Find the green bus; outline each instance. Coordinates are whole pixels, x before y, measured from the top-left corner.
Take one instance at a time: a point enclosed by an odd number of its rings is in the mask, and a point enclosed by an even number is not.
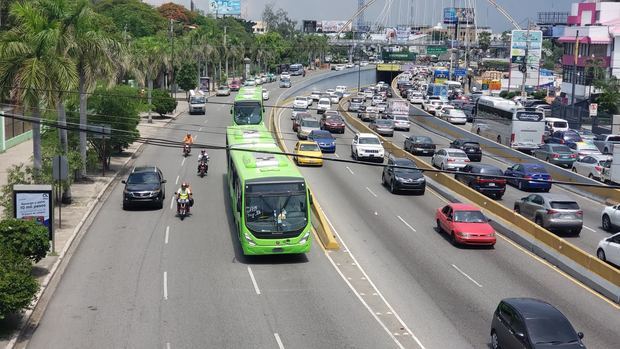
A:
[[[307,253],[311,247],[310,195],[304,178],[287,156],[260,152],[265,151],[280,152],[280,149],[267,129],[262,125],[246,125],[227,127],[227,182],[229,190],[231,207],[240,243],[245,255],[292,254]],[[238,151],[242,149],[251,151]]]
[[[234,100],[233,106],[231,109],[231,113],[233,116],[233,126],[242,125],[255,125],[264,124],[264,111],[262,91],[262,87],[256,86],[246,86],[241,87]]]

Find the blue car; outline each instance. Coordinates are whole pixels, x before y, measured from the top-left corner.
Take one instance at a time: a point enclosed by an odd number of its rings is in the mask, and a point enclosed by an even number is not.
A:
[[[335,139],[332,134],[328,131],[324,130],[312,130],[309,134],[307,138],[309,140],[315,141],[319,146],[319,147],[323,153],[335,153],[336,149]]]
[[[552,184],[550,183],[538,181],[532,181],[532,179],[543,180],[550,180],[552,179],[550,175],[547,171],[544,166],[532,163],[524,163],[522,164],[516,164],[508,168],[503,174],[507,177],[507,182],[515,186],[520,190],[524,191],[531,190],[538,190],[548,192],[551,188]]]

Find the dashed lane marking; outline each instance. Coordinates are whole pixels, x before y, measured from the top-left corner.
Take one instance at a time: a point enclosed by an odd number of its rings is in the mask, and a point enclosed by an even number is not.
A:
[[[479,287],[481,288],[483,286],[479,283],[474,279],[466,273],[462,271],[459,267],[454,264],[452,264],[453,269],[454,268],[460,273],[471,281]]]
[[[247,269],[249,274],[254,288],[257,295],[260,295],[261,293],[254,275],[250,266],[248,266]]]
[[[398,219],[410,229],[415,232],[417,232],[415,228],[414,228],[408,223],[400,216],[397,216]]]

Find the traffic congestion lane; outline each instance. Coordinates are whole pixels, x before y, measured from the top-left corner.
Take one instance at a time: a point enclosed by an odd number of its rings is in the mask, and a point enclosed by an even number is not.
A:
[[[434,229],[434,210],[446,203],[428,191],[425,196],[393,195],[380,185],[381,170],[374,167],[326,162],[323,168],[301,168],[335,227],[354,253],[359,255],[360,264],[364,265],[377,285],[400,313],[405,322],[421,337],[422,342],[448,347],[432,334],[438,328],[446,329],[446,337],[477,347],[486,345],[492,312],[501,298],[515,296],[532,296],[547,300],[562,309],[579,329],[586,332],[586,343],[595,347],[613,345],[614,335],[607,319],[616,319],[617,308],[527,254],[507,240],[500,239],[493,250],[453,248],[445,237]],[[353,134],[348,131],[343,135],[334,135],[338,140],[337,153],[339,158],[350,159],[350,148],[340,144],[350,140]],[[289,119],[285,113],[282,118],[282,130],[290,129]],[[604,315],[597,319],[592,311],[596,309]],[[289,148],[295,140],[289,140]],[[579,299],[579,305],[575,305],[575,299]],[[424,314],[422,322],[419,314]]]
[[[344,344],[354,347],[391,347],[395,345],[388,335],[350,293],[345,283],[331,268],[320,247],[316,246],[304,257],[246,259],[240,255],[234,228],[229,222],[224,181],[226,164],[224,151],[209,151],[211,158],[209,174],[204,178],[196,178],[196,146],[188,159],[183,160],[180,148],[166,148],[146,146],[136,164],[158,164],[168,179],[166,204],[162,210],[122,211],[121,203],[122,186],[116,186],[86,235],[68,267],[30,343],[33,348],[98,347],[202,347],[207,346],[230,347],[275,347],[281,343],[288,346],[305,347],[340,347]],[[228,115],[228,105],[208,105],[207,115],[183,116],[161,132],[157,137],[179,141],[189,126],[206,122],[202,132],[196,131],[197,143],[224,144],[224,130],[231,120],[217,115]],[[174,214],[173,192],[182,180],[189,180],[197,200],[191,215],[182,222]]]

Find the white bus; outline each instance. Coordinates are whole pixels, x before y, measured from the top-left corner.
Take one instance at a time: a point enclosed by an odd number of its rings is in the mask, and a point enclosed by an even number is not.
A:
[[[534,108],[524,108],[512,101],[497,97],[482,96],[478,99],[474,112],[474,118],[471,131],[479,135],[515,149],[523,151],[531,151],[538,148],[543,142],[543,137],[545,129],[544,113]]]

